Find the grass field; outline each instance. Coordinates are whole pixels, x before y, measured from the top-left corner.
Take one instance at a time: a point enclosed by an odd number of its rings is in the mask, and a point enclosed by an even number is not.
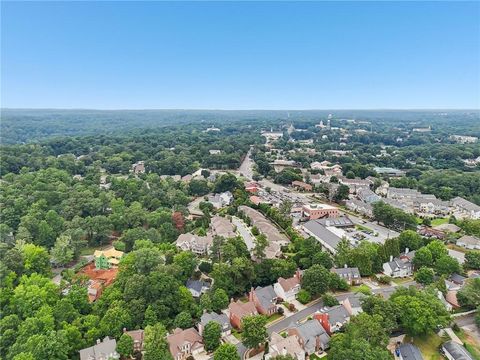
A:
[[[431,219],[431,224],[432,226],[436,226],[446,223],[448,223],[449,219],[447,218],[437,218],[432,220]]]

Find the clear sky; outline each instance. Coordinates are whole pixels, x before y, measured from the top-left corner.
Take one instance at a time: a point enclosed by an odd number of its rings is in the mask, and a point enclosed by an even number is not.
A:
[[[246,2],[197,2],[191,3],[133,2],[2,2],[1,47],[1,107],[31,108],[162,109],[285,109],[480,108],[480,2],[474,2]]]

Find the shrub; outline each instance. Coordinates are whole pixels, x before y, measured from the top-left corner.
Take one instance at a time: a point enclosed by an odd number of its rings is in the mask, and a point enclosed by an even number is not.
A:
[[[297,295],[297,298],[299,302],[303,304],[307,304],[311,300],[311,296],[309,292],[303,289],[302,290],[301,289]]]

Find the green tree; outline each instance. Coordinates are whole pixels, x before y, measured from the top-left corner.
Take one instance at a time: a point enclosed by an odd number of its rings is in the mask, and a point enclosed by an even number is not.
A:
[[[192,275],[197,265],[197,258],[192,252],[184,251],[174,256],[173,263],[180,268],[180,281],[184,282]]]
[[[460,305],[470,308],[477,308],[480,304],[480,278],[476,278],[472,279],[468,279],[465,285],[458,291],[457,296]]]
[[[169,350],[168,344],[166,340],[166,331],[164,327],[161,323],[157,323],[154,325],[150,325],[145,328],[144,339],[144,350],[145,352],[143,358],[145,360],[173,360]]]
[[[217,322],[211,321],[206,324],[206,325],[203,332],[203,339],[206,351],[213,351],[217,349],[220,345],[221,331],[221,326]]]
[[[322,296],[322,298],[323,304],[326,306],[331,307],[339,304],[338,300],[332,295],[327,293]]]
[[[476,270],[480,269],[480,252],[472,251],[468,251],[465,255],[465,264],[464,266],[468,269],[472,269]]]
[[[230,173],[229,173],[222,175],[215,181],[214,190],[215,193],[221,193],[226,191],[230,191],[232,192],[237,188],[238,184],[236,176]]]
[[[61,236],[57,238],[53,247],[50,251],[51,257],[54,263],[60,265],[64,265],[68,263],[73,260],[74,256],[74,250],[72,244],[72,240],[70,236],[65,235],[61,235]]]
[[[372,360],[391,360],[391,353],[385,348],[388,343],[388,335],[382,323],[382,317],[377,315],[371,315],[363,313],[352,318],[350,323],[346,327],[346,332],[334,335],[330,342],[329,360],[349,360],[353,359]]]
[[[431,268],[423,267],[422,267],[418,270],[417,270],[414,277],[417,282],[423,285],[428,285],[434,282],[434,272]]]
[[[32,244],[26,244],[21,247],[22,254],[24,259],[24,264],[25,272],[27,275],[35,273],[46,275],[50,275],[50,258],[48,253],[45,248]]]
[[[314,265],[305,271],[301,280],[302,284],[302,289],[304,289],[314,296],[317,296],[324,293],[329,289],[330,279],[330,275],[329,271],[322,266],[318,265]]]
[[[437,260],[444,256],[448,255],[448,251],[444,244],[444,243],[439,240],[434,240],[425,246],[430,250],[430,251],[432,255],[432,259],[434,264],[435,264]]]
[[[265,256],[265,250],[268,246],[268,242],[267,237],[263,234],[259,234],[261,235],[256,236],[254,240],[255,244],[255,247],[253,251],[254,256],[258,259],[263,259]]]
[[[120,306],[115,306],[108,309],[100,322],[100,328],[103,334],[111,336],[118,338],[123,334],[123,328],[129,327],[131,320],[131,316],[124,307]]]
[[[242,327],[243,331],[242,336],[244,345],[250,348],[257,348],[268,339],[268,334],[266,328],[267,318],[262,315],[256,315],[252,316],[247,316],[242,319]]]
[[[177,327],[184,329],[190,328],[193,324],[193,321],[191,316],[190,313],[189,313],[185,311],[181,311],[175,318],[174,322],[174,326]]]
[[[128,358],[133,354],[134,346],[134,341],[132,337],[125,333],[123,333],[117,343],[116,351],[124,358]]]
[[[188,186],[190,194],[194,196],[202,196],[208,194],[210,190],[208,183],[206,180],[192,179],[189,184]]]
[[[214,355],[213,359],[216,360],[240,360],[240,356],[238,353],[237,348],[233,345],[228,343],[224,343],[219,346],[215,352]]]
[[[302,289],[298,292],[297,297],[298,301],[303,304],[306,304],[311,301],[311,297],[310,293],[306,290],[304,289]]]
[[[433,259],[431,251],[426,247],[422,247],[422,248],[416,251],[413,260],[414,267],[418,269],[424,267],[429,267],[433,265]]]
[[[399,322],[406,333],[412,336],[418,336],[427,334],[436,330],[438,326],[446,326],[450,320],[450,316],[443,305],[437,297],[434,289],[432,292],[424,291],[419,291],[412,287],[408,289],[403,288],[398,290],[390,297],[398,312]]]
[[[334,201],[338,202],[343,200],[348,199],[349,194],[349,190],[348,186],[341,184],[337,189],[337,190],[334,196]]]
[[[218,288],[214,290],[212,297],[212,304],[213,310],[217,312],[227,308],[227,307],[229,303],[229,299],[227,294],[224,289]]]
[[[462,270],[459,263],[456,259],[452,257],[447,255],[444,255],[437,259],[437,260],[435,264],[435,271],[440,275],[450,275],[454,273],[458,273]]]

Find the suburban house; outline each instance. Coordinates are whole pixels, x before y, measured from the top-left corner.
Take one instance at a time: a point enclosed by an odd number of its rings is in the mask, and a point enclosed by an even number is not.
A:
[[[442,351],[446,358],[450,360],[474,360],[473,356],[465,349],[465,347],[452,340],[445,342],[442,346]]]
[[[123,332],[128,335],[133,339],[134,343],[134,351],[140,351],[140,352],[144,350],[144,330],[137,330],[127,331],[124,328]]]
[[[207,198],[209,203],[210,201],[216,210],[224,207],[230,205],[233,200],[233,196],[231,192],[230,191],[226,191],[226,192],[214,194],[215,195],[209,195]]]
[[[230,321],[231,325],[237,329],[240,329],[242,325],[242,319],[247,316],[258,315],[258,313],[254,303],[252,301],[244,302],[238,300],[234,303],[232,298],[231,304],[230,302],[228,309],[230,314]]]
[[[284,337],[273,331],[270,337],[269,348],[269,352],[265,355],[265,359],[267,360],[283,355],[288,355],[292,356],[294,360],[305,360],[305,352],[300,343],[298,336],[294,335]]]
[[[336,332],[340,330],[342,326],[346,324],[350,319],[350,313],[344,305],[340,304],[332,307],[327,307],[323,308],[318,312],[314,313],[314,318],[318,320],[329,335]]]
[[[296,181],[298,180],[294,181],[293,180],[292,184],[291,184],[293,188],[309,192],[313,190],[313,189],[312,185],[306,183],[301,181]]]
[[[309,204],[303,206],[302,210],[303,216],[309,219],[309,220],[313,220],[326,217],[338,217],[339,215],[338,208],[330,205],[324,204]]]
[[[462,288],[463,284],[458,284],[450,280],[445,280],[445,284],[447,289],[447,293],[445,297],[446,301],[454,308],[459,308],[460,306],[459,301],[458,303],[457,295],[458,291]]]
[[[138,161],[132,165],[132,170],[134,174],[141,174],[145,173],[145,166],[144,161]]]
[[[460,231],[461,229],[460,227],[454,224],[446,223],[432,227],[436,230],[439,230],[445,232],[456,233]]]
[[[348,283],[352,286],[353,285],[358,285],[362,283],[362,279],[358,268],[357,267],[349,268],[346,264],[344,268],[334,268],[330,271],[338,275]]]
[[[218,314],[214,312],[204,312],[200,319],[200,321],[197,325],[199,334],[203,336],[203,332],[207,324],[212,321],[218,323],[221,327],[221,331],[222,337],[227,336],[231,334],[231,325],[228,316],[224,314]]]
[[[254,289],[252,288],[249,294],[249,301],[253,302],[259,314],[270,316],[276,313],[278,308],[277,305],[277,295],[272,284],[264,287],[258,287]]]
[[[211,283],[200,279],[200,280],[189,279],[186,283],[186,286],[194,298],[198,298],[203,294],[207,292],[211,287]]]
[[[176,246],[184,251],[191,251],[198,255],[207,255],[211,246],[213,242],[213,238],[210,233],[205,236],[199,236],[195,234],[190,233],[180,234],[176,241]]]
[[[204,351],[203,339],[195,328],[190,328],[183,330],[177,327],[173,332],[173,333],[167,336],[167,341],[169,345],[169,349],[171,354],[175,360],[186,360],[190,356],[198,354]]]
[[[470,249],[480,249],[480,239],[474,236],[465,235],[463,236],[457,240],[456,244],[465,248]]]
[[[395,353],[399,360],[422,360],[424,359],[420,351],[417,346],[414,345],[409,343],[404,343],[399,346],[395,349]]]
[[[120,355],[116,352],[116,348],[117,344],[115,339],[111,339],[107,336],[102,341],[98,338],[95,345],[91,347],[86,348],[79,351],[80,356],[80,360],[102,360],[119,359]]]
[[[409,252],[407,247],[406,252],[399,255],[401,256],[394,258],[390,255],[390,261],[383,264],[383,270],[384,274],[393,278],[412,276],[413,272],[413,265],[412,261],[416,251],[411,251]]]
[[[277,296],[284,301],[289,302],[295,300],[297,295],[301,288],[301,273],[298,269],[292,278],[285,279],[282,277],[278,278],[277,282],[274,285],[274,290]]]
[[[439,230],[426,226],[422,226],[417,232],[421,235],[425,237],[432,238],[434,238],[442,240],[446,237],[446,235],[443,231]]]
[[[311,319],[301,324],[293,325],[288,329],[288,335],[297,337],[300,344],[308,356],[317,352],[324,351],[329,347],[330,337],[317,319]]]
[[[125,254],[121,251],[117,251],[113,246],[105,250],[95,250],[94,255],[95,261],[95,265],[96,269],[110,269],[111,267],[115,267],[119,264],[121,257]]]
[[[451,200],[451,205],[454,210],[454,215],[459,218],[480,219],[480,206],[473,203],[463,198],[459,197],[456,197]]]

